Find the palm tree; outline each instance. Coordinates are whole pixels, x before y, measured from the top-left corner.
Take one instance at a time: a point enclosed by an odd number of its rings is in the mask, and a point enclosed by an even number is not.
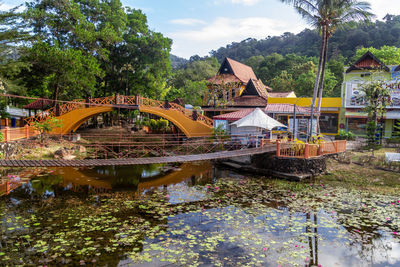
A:
[[[368,20],[374,15],[368,11],[372,8],[370,8],[370,3],[356,0],[280,0],[281,2],[293,5],[297,12],[312,26],[318,29],[322,36],[319,63],[313,91],[313,96],[311,110],[311,123],[310,136],[312,136],[313,121],[314,115],[314,109],[317,97],[319,98],[317,112],[319,114],[321,107],[321,101],[322,97],[325,71],[325,67],[327,62],[328,49],[329,39],[337,29],[344,28],[351,23]]]

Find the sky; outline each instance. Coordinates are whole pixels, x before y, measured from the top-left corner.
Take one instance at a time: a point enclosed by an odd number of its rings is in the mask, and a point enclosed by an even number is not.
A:
[[[263,39],[269,36],[281,35],[285,32],[298,33],[308,26],[291,6],[282,3],[278,0],[121,0],[123,5],[142,10],[147,16],[150,29],[162,33],[173,40],[172,54],[186,58],[194,55],[205,56],[212,50],[216,50],[220,47],[249,38]],[[369,0],[377,19],[381,19],[388,13],[400,16],[400,9],[399,0]],[[25,2],[20,0],[1,0],[0,11]]]

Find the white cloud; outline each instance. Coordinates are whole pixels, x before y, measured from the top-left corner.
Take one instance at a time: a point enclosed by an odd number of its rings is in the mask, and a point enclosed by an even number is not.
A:
[[[376,18],[380,20],[387,14],[400,15],[400,9],[399,0],[368,0],[370,1],[367,1],[371,3],[372,13],[373,13],[377,16]]]
[[[0,3],[0,11],[7,11],[15,7],[16,7],[16,5],[12,5],[8,4]]]
[[[239,4],[248,5],[248,6],[257,4],[257,3],[261,1],[259,0],[231,0],[231,2],[235,4]]]
[[[186,19],[175,19],[170,21],[170,23],[178,25],[190,26],[202,24],[206,24],[206,22],[202,20],[196,19],[188,18]]]
[[[280,21],[263,17],[253,17],[237,19],[223,17],[219,17],[207,25],[195,30],[187,30],[174,32],[167,35],[174,40],[173,51],[171,52],[179,56],[189,57],[195,54],[203,55],[207,55],[209,51],[226,45],[232,42],[238,42],[250,37],[252,38],[263,39],[270,35],[271,36],[280,35],[284,32],[288,31],[293,32],[300,32],[305,26],[305,24],[301,23],[294,25],[289,22]]]
[[[222,4],[227,3],[240,4],[248,6],[251,6],[256,4],[260,2],[262,0],[214,0],[214,4]]]

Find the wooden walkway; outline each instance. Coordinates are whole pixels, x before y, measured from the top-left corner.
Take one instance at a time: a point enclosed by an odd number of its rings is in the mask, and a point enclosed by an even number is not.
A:
[[[157,164],[181,162],[179,163],[188,162],[221,159],[244,156],[267,153],[268,152],[276,152],[276,145],[266,145],[259,148],[254,148],[231,151],[227,151],[203,154],[162,157],[137,158],[115,159],[98,159],[76,160],[0,160],[0,167],[80,167],[103,166],[119,166],[134,165]]]

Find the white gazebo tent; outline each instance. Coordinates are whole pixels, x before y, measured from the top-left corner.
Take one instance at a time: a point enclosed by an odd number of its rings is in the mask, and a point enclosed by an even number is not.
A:
[[[232,125],[237,127],[238,128],[244,128],[246,129],[245,133],[249,133],[249,130],[252,129],[254,133],[259,133],[258,129],[265,129],[271,132],[274,128],[278,127],[282,127],[287,128],[287,126],[286,126],[265,114],[261,109],[257,108],[254,111],[245,117],[231,124]],[[240,129],[238,129],[237,133],[239,134],[240,133]],[[270,138],[272,138],[272,133],[270,133]]]

